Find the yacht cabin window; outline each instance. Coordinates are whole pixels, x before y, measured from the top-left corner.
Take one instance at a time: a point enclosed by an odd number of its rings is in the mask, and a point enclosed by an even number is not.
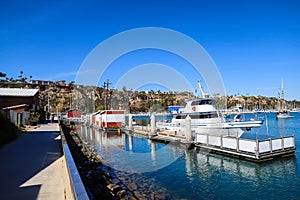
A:
[[[196,100],[191,103],[192,106],[199,105],[211,105],[212,104],[212,100],[210,99],[205,99],[203,100]]]
[[[191,119],[202,119],[211,118],[215,118],[219,117],[217,112],[209,112],[211,113],[207,113],[195,114],[189,115]],[[176,119],[184,119],[188,116],[186,115],[184,115],[180,114],[182,115],[178,115],[177,114]]]

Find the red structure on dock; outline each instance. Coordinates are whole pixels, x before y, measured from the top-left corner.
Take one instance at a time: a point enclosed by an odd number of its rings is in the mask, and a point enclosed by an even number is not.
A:
[[[72,109],[68,111],[67,114],[67,118],[81,118],[82,114],[83,114],[81,110],[77,109]]]
[[[104,111],[99,111],[90,115],[90,118],[89,116],[92,125],[101,128],[108,130],[106,129],[117,129],[125,127],[125,111],[123,110],[102,110]]]

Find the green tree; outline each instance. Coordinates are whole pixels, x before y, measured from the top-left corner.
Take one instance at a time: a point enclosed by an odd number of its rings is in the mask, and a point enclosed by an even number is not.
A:
[[[20,71],[19,79],[20,77],[21,79],[23,75],[23,71]]]
[[[2,72],[0,72],[0,77],[6,77],[6,74]]]

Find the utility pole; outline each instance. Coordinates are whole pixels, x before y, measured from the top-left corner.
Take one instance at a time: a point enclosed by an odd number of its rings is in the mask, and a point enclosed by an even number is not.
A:
[[[50,94],[48,92],[48,111],[50,114]]]

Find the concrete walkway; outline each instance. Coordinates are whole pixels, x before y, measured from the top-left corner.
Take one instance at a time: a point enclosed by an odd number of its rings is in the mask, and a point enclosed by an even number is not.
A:
[[[21,134],[18,139],[6,145],[0,149],[0,158],[1,162],[0,167],[0,199],[4,200],[5,199],[51,199],[55,200],[68,199],[72,199],[70,184],[66,165],[62,151],[58,124],[49,124],[51,123],[41,125],[37,128]]]

